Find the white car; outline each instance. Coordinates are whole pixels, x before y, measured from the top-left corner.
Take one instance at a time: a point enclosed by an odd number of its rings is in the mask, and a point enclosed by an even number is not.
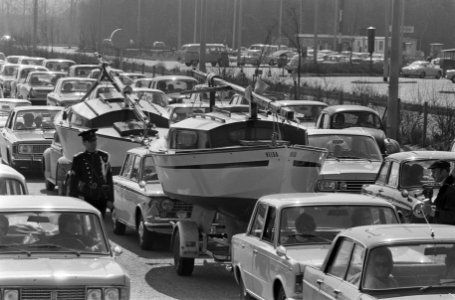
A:
[[[422,78],[429,77],[433,77],[437,79],[441,78],[443,74],[443,70],[438,66],[433,64],[433,63],[426,61],[415,61],[410,64],[406,66],[401,69],[401,75],[404,77],[417,77]]]

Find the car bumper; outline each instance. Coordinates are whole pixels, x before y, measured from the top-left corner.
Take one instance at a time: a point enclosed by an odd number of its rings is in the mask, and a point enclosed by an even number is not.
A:
[[[11,163],[14,168],[18,169],[18,168],[22,169],[29,168],[41,168],[42,166],[42,155],[32,155],[34,156],[23,157],[19,156],[15,156],[11,158]]]

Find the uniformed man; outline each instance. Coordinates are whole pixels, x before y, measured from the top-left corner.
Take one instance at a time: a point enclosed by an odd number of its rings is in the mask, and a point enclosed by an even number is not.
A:
[[[436,208],[434,218],[434,222],[438,223],[455,225],[455,181],[454,176],[450,174],[450,162],[443,160],[438,160],[431,164],[429,168],[435,181],[441,183],[442,185],[434,202]]]
[[[113,183],[111,169],[109,161],[109,154],[103,151],[97,149],[97,138],[95,133],[98,129],[91,129],[78,134],[82,137],[82,141],[86,150],[74,156],[71,169],[69,188],[69,196],[78,197],[82,196],[84,200],[100,210],[103,216],[105,215],[106,207],[112,208],[113,196]]]

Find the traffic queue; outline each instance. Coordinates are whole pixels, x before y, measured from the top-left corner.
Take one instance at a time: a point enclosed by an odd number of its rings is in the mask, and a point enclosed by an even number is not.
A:
[[[311,100],[277,101],[211,74],[194,71],[192,76],[181,75],[149,77],[112,68],[100,56],[98,65],[85,65],[66,60],[42,60],[23,57],[7,57],[0,71],[2,92],[1,113],[5,120],[0,130],[0,194],[10,197],[0,208],[1,234],[0,264],[12,264],[12,257],[23,260],[22,267],[13,271],[7,286],[0,286],[4,299],[25,299],[34,293],[47,293],[44,299],[57,299],[65,293],[76,299],[128,299],[132,288],[128,275],[113,259],[122,249],[110,246],[103,224],[108,209],[112,218],[114,234],[123,235],[128,227],[136,231],[140,248],[151,250],[162,234],[170,236],[175,272],[181,276],[191,276],[197,258],[207,254],[231,271],[238,284],[241,299],[348,299],[421,298],[423,293],[426,299],[451,297],[455,288],[455,277],[452,271],[455,252],[455,212],[453,178],[455,152],[437,151],[401,151],[397,142],[386,137],[380,115],[373,108],[357,105],[319,105]],[[59,197],[29,196],[23,171],[33,169],[43,170],[47,191],[58,189]],[[23,272],[40,269],[40,276],[32,275],[25,279]],[[64,288],[56,278],[66,271]],[[82,276],[90,267],[91,277]],[[52,257],[52,265],[43,266]]]

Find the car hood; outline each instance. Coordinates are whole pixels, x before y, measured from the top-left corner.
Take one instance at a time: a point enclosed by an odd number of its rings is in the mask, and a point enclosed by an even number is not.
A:
[[[287,251],[287,255],[298,262],[303,265],[309,265],[317,267],[321,267],[323,263],[327,253],[330,248],[331,244],[318,244],[318,245],[294,246],[290,246],[286,247]]]
[[[60,100],[65,101],[78,100],[82,99],[82,97],[87,93],[81,92],[73,92],[75,93],[62,94],[58,95],[60,96]]]
[[[376,177],[378,172],[381,165],[381,161],[372,161],[353,159],[338,159],[330,158],[325,161],[322,167],[319,177],[325,179],[332,179],[355,180],[374,180]]]
[[[127,278],[123,269],[113,258],[83,258],[79,257],[71,258],[41,258],[43,257],[34,258],[32,253],[32,257],[21,260],[15,259],[0,259],[0,278],[2,278],[2,286],[9,285],[22,285],[27,284],[52,286],[57,283],[61,285],[127,285]]]
[[[53,129],[44,131],[38,130],[27,130],[23,132],[16,131],[15,134],[16,139],[20,141],[37,140],[49,139],[53,139],[55,131],[56,130]]]

